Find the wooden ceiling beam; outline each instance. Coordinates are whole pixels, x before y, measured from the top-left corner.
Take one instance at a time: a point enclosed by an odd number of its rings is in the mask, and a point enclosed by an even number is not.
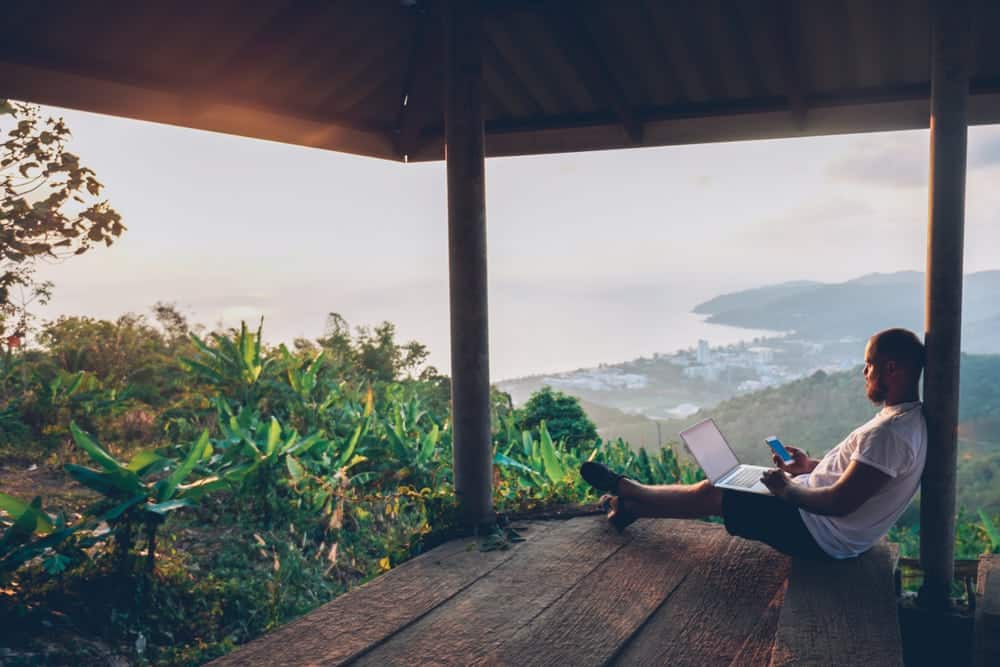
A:
[[[857,37],[853,32],[846,1],[840,0],[836,2],[824,3],[818,7],[826,10],[824,14],[826,21],[827,29],[833,33],[830,42],[836,47],[830,50],[839,57],[838,61],[841,87],[845,89],[855,89],[861,86],[859,72]]]
[[[608,104],[621,122],[630,140],[637,145],[642,141],[643,132],[642,121],[630,106],[624,90],[600,54],[598,46],[575,11],[571,10],[561,10],[552,4],[540,8],[543,21],[557,45],[569,61],[591,95],[600,104]]]
[[[784,92],[788,101],[794,124],[801,128],[805,126],[808,110],[805,97],[803,63],[798,0],[772,0],[772,12],[775,35],[775,43],[778,49],[779,65],[784,86]]]
[[[688,48],[686,42],[682,37],[683,30],[678,26],[673,16],[669,13],[665,4],[659,0],[640,0],[640,4],[649,16],[661,43],[677,73],[679,79],[683,84],[684,98],[694,101],[702,101],[710,98],[712,94],[708,89],[705,75],[698,66],[695,58]]]
[[[506,101],[505,106],[512,107],[517,115],[527,116],[541,114],[543,109],[541,104],[496,48],[491,39],[484,39],[482,46],[482,56],[485,78],[488,72],[492,72],[492,78],[502,90],[493,91],[502,100]]]
[[[435,109],[442,110],[443,100],[443,72],[441,46],[430,39],[431,21],[441,18],[430,9],[422,6],[416,17],[413,36],[397,112],[394,131],[396,152],[403,161],[421,147],[421,137],[424,127],[432,117]]]
[[[747,9],[745,2],[722,2],[720,8],[722,24],[725,39],[732,44],[735,57],[741,67],[752,97],[764,94],[767,89],[761,74],[761,64],[756,57],[752,43],[750,29],[745,13]]]
[[[525,62],[523,48],[512,38],[508,29],[500,16],[487,17],[484,23],[484,30],[489,41],[498,54],[509,67],[512,75],[518,79],[541,108],[545,114],[559,113],[560,104],[551,86],[545,79],[544,75],[533,64]]]

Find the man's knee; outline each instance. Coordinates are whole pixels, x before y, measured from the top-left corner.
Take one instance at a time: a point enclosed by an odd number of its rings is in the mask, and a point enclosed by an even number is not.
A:
[[[705,508],[709,510],[714,514],[721,514],[722,500],[722,490],[715,486],[708,480],[702,480],[694,485],[694,489]]]

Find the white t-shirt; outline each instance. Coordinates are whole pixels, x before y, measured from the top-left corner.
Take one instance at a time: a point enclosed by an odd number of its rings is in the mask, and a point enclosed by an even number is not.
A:
[[[881,490],[852,513],[841,517],[819,515],[800,509],[803,521],[817,543],[826,553],[835,558],[849,558],[861,554],[883,537],[906,508],[918,489],[926,457],[927,441],[926,423],[920,402],[909,402],[883,408],[875,417],[855,430],[826,454],[811,473],[795,476],[794,482],[810,488],[831,487],[845,472],[851,461],[858,461],[880,470],[891,478]]]

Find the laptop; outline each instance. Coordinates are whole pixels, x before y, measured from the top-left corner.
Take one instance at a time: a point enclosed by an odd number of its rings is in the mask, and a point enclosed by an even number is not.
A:
[[[712,419],[706,419],[680,432],[680,436],[686,447],[704,471],[710,482],[718,488],[768,495],[772,494],[760,480],[762,473],[770,468],[740,464],[721,431]]]

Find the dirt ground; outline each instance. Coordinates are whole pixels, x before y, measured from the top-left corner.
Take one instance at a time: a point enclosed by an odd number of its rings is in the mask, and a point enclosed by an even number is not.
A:
[[[75,513],[80,513],[88,505],[97,499],[97,494],[83,487],[65,473],[61,467],[42,464],[26,464],[22,462],[0,462],[0,491],[25,501],[30,501],[36,496],[41,496],[43,509],[51,513],[65,511],[69,519]]]

